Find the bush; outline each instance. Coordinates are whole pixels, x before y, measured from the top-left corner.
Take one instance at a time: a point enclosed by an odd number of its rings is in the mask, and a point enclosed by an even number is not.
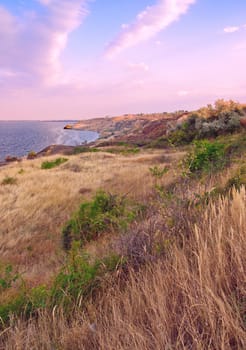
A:
[[[0,305],[0,316],[1,324],[0,328],[1,330],[1,326],[5,326],[9,322],[11,315],[20,315],[26,311],[26,309],[25,307],[27,304],[26,296],[22,293],[19,294],[19,295],[13,298],[9,301],[7,303],[1,304]]]
[[[183,145],[191,143],[193,140],[197,139],[212,138],[217,136],[222,135],[233,133],[241,129],[240,122],[241,115],[239,111],[231,110],[233,111],[222,111],[218,114],[212,115],[207,118],[203,118],[197,114],[193,114],[188,117],[186,121],[181,124],[178,124],[174,129],[169,132],[168,138],[169,142],[173,145]]]
[[[11,287],[14,282],[18,279],[19,279],[19,275],[13,272],[13,268],[12,265],[8,265],[4,266],[0,266],[0,292],[1,292]]]
[[[52,308],[56,305],[61,305],[66,308],[71,307],[79,303],[81,298],[85,299],[87,297],[97,288],[99,287],[103,277],[109,272],[112,272],[118,269],[124,262],[118,255],[111,255],[99,260],[91,261],[90,257],[82,251],[81,251],[79,242],[73,242],[72,247],[69,253],[67,262],[56,277],[50,291],[50,299],[49,303]],[[41,296],[45,296],[46,294],[41,293]]]
[[[84,254],[80,249],[78,242],[74,242],[70,251],[66,262],[60,271],[56,276],[52,284],[49,288],[44,285],[40,285],[27,291],[25,283],[16,295],[12,297],[10,293],[10,298],[0,305],[0,331],[1,325],[6,326],[9,324],[11,316],[23,316],[26,320],[31,316],[37,316],[40,309],[52,309],[56,306],[63,306],[66,311],[73,310],[71,309],[92,293],[95,289],[99,287],[102,281],[108,274],[113,272],[124,264],[125,260],[115,254],[109,255],[102,259],[92,262],[89,256]],[[10,288],[12,283],[16,278],[12,273],[12,268],[7,267],[6,277],[0,279],[1,284],[5,289]]]
[[[102,233],[106,231],[110,231],[122,228],[126,228],[128,223],[134,219],[139,208],[131,208],[127,209],[125,198],[99,191],[91,202],[86,202],[82,203],[79,209],[75,214],[72,219],[68,221],[63,230],[63,246],[65,250],[70,249],[72,241],[80,241],[82,244],[95,238]]]
[[[1,184],[4,185],[13,185],[17,183],[17,179],[13,177],[6,176],[3,180]]]
[[[35,159],[37,157],[37,153],[34,151],[30,151],[27,156],[27,159],[31,160],[29,159]]]
[[[103,150],[105,151],[112,154],[119,154],[127,156],[127,155],[136,154],[140,152],[140,149],[137,147],[131,148],[133,147],[127,148],[123,148],[125,149],[114,147],[116,148],[110,148]]]
[[[169,171],[169,169],[166,165],[164,168],[157,167],[159,166],[153,166],[155,167],[150,167],[149,169],[153,177],[160,179]]]
[[[68,161],[68,159],[66,158],[57,158],[56,160],[52,161],[46,161],[42,163],[41,168],[44,169],[49,169],[59,166],[64,163]]]
[[[93,153],[100,152],[100,149],[96,148],[92,148],[87,146],[77,146],[73,149],[73,153],[74,155],[82,153]]]
[[[84,296],[91,292],[92,288],[96,285],[96,277],[97,277],[100,265],[97,261],[91,264],[87,255],[79,253],[79,248],[77,244],[73,244],[71,251],[69,255],[68,263],[66,265],[57,276],[52,287],[51,293],[52,305],[60,305],[67,306],[76,303],[77,299],[79,295]]]
[[[221,143],[217,142],[210,142],[206,140],[201,141],[195,141],[193,150],[187,157],[185,161],[186,166],[191,174],[192,173],[211,172],[216,171],[223,168],[226,162],[225,153],[225,145]]]

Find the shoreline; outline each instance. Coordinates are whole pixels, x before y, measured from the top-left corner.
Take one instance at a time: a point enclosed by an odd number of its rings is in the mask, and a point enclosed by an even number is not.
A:
[[[89,141],[89,142],[86,140],[80,144],[72,146],[70,145],[56,144],[52,144],[47,146],[43,148],[39,151],[35,152],[35,156],[28,158],[28,153],[24,155],[19,157],[14,155],[9,155],[5,157],[5,159],[0,160],[0,168],[17,162],[21,162],[24,160],[32,160],[43,157],[61,154],[62,155],[73,155],[74,150],[78,147],[90,147],[94,145],[95,145],[96,141],[100,139],[100,134],[98,131],[92,130],[88,130],[76,128],[74,128],[74,123],[72,128],[69,128],[66,130],[79,131],[96,132],[98,135],[97,139],[93,141]],[[9,156],[9,160],[5,160],[8,158]]]
[[[96,141],[91,141],[91,142],[78,145],[74,146],[72,146],[57,144],[50,145],[37,152],[35,156],[33,157],[28,158],[28,154],[24,156],[20,157],[11,156],[9,160],[0,160],[0,168],[10,164],[21,162],[24,160],[34,160],[38,158],[55,155],[61,154],[62,155],[73,155],[74,150],[78,147],[88,147],[88,148],[94,145]]]

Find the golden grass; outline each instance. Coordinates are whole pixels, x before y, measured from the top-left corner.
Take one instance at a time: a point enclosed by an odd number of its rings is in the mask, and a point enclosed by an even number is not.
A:
[[[130,270],[129,279],[124,283],[113,284],[104,293],[100,300],[95,300],[88,306],[89,312],[88,316],[78,308],[72,320],[68,321],[62,312],[55,311],[51,314],[45,312],[37,319],[31,320],[27,323],[21,321],[14,326],[6,330],[2,349],[67,349],[135,350],[191,349],[196,350],[242,350],[246,348],[246,326],[245,322],[246,302],[246,242],[245,238],[246,228],[246,195],[245,188],[239,193],[234,190],[232,198],[220,199],[205,210],[198,224],[191,226],[190,234],[184,236],[182,247],[178,242],[171,246],[168,254],[156,262],[151,263],[137,272]]]
[[[149,195],[153,186],[153,179],[148,168],[153,164],[164,164],[161,151],[147,151],[138,155],[124,156],[106,153],[87,153],[69,157],[69,161],[59,167],[48,170],[41,170],[41,163],[46,160],[55,160],[56,156],[29,161],[25,160],[19,163],[11,164],[0,169],[0,184],[6,176],[17,178],[16,185],[0,185],[0,235],[1,244],[0,248],[1,260],[12,263],[19,271],[24,272],[32,285],[46,281],[54,274],[64,258],[64,254],[61,248],[61,231],[64,224],[78,207],[80,203],[93,195],[99,188],[114,193],[126,194],[135,200],[144,201]],[[171,159],[177,160],[180,156],[170,154]],[[170,175],[168,181],[174,179],[171,171]]]

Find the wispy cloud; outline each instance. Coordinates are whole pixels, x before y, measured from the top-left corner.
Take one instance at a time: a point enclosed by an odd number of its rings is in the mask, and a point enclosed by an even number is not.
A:
[[[246,24],[242,25],[234,26],[228,26],[224,28],[224,33],[229,33],[227,34],[238,32],[242,30],[245,30],[246,28]]]
[[[181,15],[185,14],[188,10],[190,6],[196,2],[196,0],[159,0],[155,5],[147,7],[144,11],[138,14],[136,19],[133,23],[128,25],[124,24],[121,32],[114,41],[110,43],[106,51],[106,57],[112,57],[118,53],[125,49],[136,45],[141,42],[149,39],[153,37],[158,33],[180,18]]]
[[[50,83],[55,83],[61,75],[61,68],[59,60],[61,53],[66,46],[69,34],[79,26],[87,14],[86,4],[87,0],[36,0],[44,9],[41,14],[33,12],[32,15],[23,13],[20,17],[15,16],[2,6],[0,6],[0,53],[0,66],[3,72],[8,72],[5,76],[5,82],[8,76],[12,78],[15,74],[20,80],[21,85],[26,84],[32,84],[37,82]]]
[[[240,27],[238,26],[227,26],[229,27],[225,27],[224,30],[225,33],[234,33],[240,30]]]
[[[134,71],[138,71],[147,72],[149,71],[149,67],[146,63],[142,62],[135,63],[131,62],[127,64],[128,68],[129,68]]]

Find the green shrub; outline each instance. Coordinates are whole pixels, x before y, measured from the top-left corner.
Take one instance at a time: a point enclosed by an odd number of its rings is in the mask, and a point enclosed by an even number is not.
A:
[[[5,290],[11,287],[14,282],[18,279],[19,279],[19,274],[16,274],[13,270],[13,269],[12,265],[7,265],[5,266],[0,266],[0,293]]]
[[[116,148],[108,148],[103,151],[113,154],[117,154],[126,155],[136,154],[140,152],[140,149],[136,147],[132,148],[133,147],[129,148],[125,148],[123,149],[119,147],[114,147]]]
[[[63,307],[70,307],[80,302],[80,298],[85,299],[87,296],[92,294],[94,290],[98,288],[103,278],[106,274],[116,270],[126,262],[119,257],[120,256],[114,254],[107,256],[101,260],[91,261],[90,260],[89,256],[82,252],[80,248],[79,242],[73,242],[72,247],[69,253],[67,263],[57,276],[53,284],[50,295],[51,297],[51,306],[58,305],[63,305]]]
[[[35,310],[41,309],[46,307],[48,303],[50,295],[50,293],[46,286],[45,285],[41,285],[31,289],[30,293],[28,293],[26,309],[31,313],[37,311]]]
[[[13,185],[17,183],[17,179],[13,177],[6,176],[1,183],[3,185]]]
[[[201,141],[195,141],[194,144],[193,150],[187,157],[185,161],[186,166],[191,174],[192,173],[211,172],[216,171],[223,168],[226,162],[225,151],[225,145],[221,143],[217,142],[210,142],[206,140]]]
[[[56,160],[52,161],[46,161],[42,163],[41,168],[44,169],[49,169],[59,166],[64,163],[68,161],[68,159],[66,158],[57,158]]]
[[[69,221],[68,221],[63,230],[63,246],[65,250],[70,249],[72,241],[80,241],[82,244],[95,238],[103,232],[126,228],[129,222],[133,220],[140,209],[138,206],[127,208],[127,203],[125,198],[99,191],[95,196],[92,201],[82,203],[79,209]]]
[[[196,135],[197,134],[193,131],[189,131],[181,129],[178,129],[169,134],[168,138],[169,144],[176,146],[179,146],[188,144],[193,141]]]
[[[153,177],[154,175],[154,177],[159,179],[162,178],[169,170],[170,169],[166,166],[163,168],[157,167],[159,166],[153,166],[155,167],[150,167],[149,169]]]
[[[52,305],[60,305],[67,306],[76,303],[79,295],[84,297],[89,294],[96,285],[96,279],[99,273],[100,263],[97,261],[93,263],[89,263],[89,257],[84,254],[81,254],[77,245],[74,243],[70,252],[68,262],[66,265],[57,276],[52,287],[51,293]]]
[[[7,325],[10,319],[11,315],[15,315],[18,316],[25,312],[25,307],[27,304],[26,296],[22,293],[19,294],[19,295],[15,297],[11,300],[6,303],[2,304],[0,304],[0,319],[2,326]],[[0,328],[1,330],[1,326],[0,324]]]
[[[102,281],[106,278],[108,274],[117,270],[127,261],[117,255],[113,254],[107,256],[100,260],[91,261],[90,257],[81,251],[79,242],[73,242],[72,247],[65,263],[58,274],[56,275],[52,284],[49,288],[44,285],[40,285],[27,291],[25,284],[23,284],[17,295],[13,296],[0,305],[0,331],[2,326],[4,327],[9,324],[11,316],[21,316],[26,319],[32,316],[38,315],[38,310],[46,308],[51,310],[56,306],[62,306],[67,311],[73,310],[73,307],[80,303],[82,299],[85,300],[94,291],[100,286]],[[4,281],[2,284],[5,289],[10,287],[13,280],[12,274],[12,270],[8,267]]]
[[[73,150],[73,154],[77,155],[75,154],[86,153],[93,153],[100,152],[100,149],[96,148],[94,148],[86,146],[76,146]]]

